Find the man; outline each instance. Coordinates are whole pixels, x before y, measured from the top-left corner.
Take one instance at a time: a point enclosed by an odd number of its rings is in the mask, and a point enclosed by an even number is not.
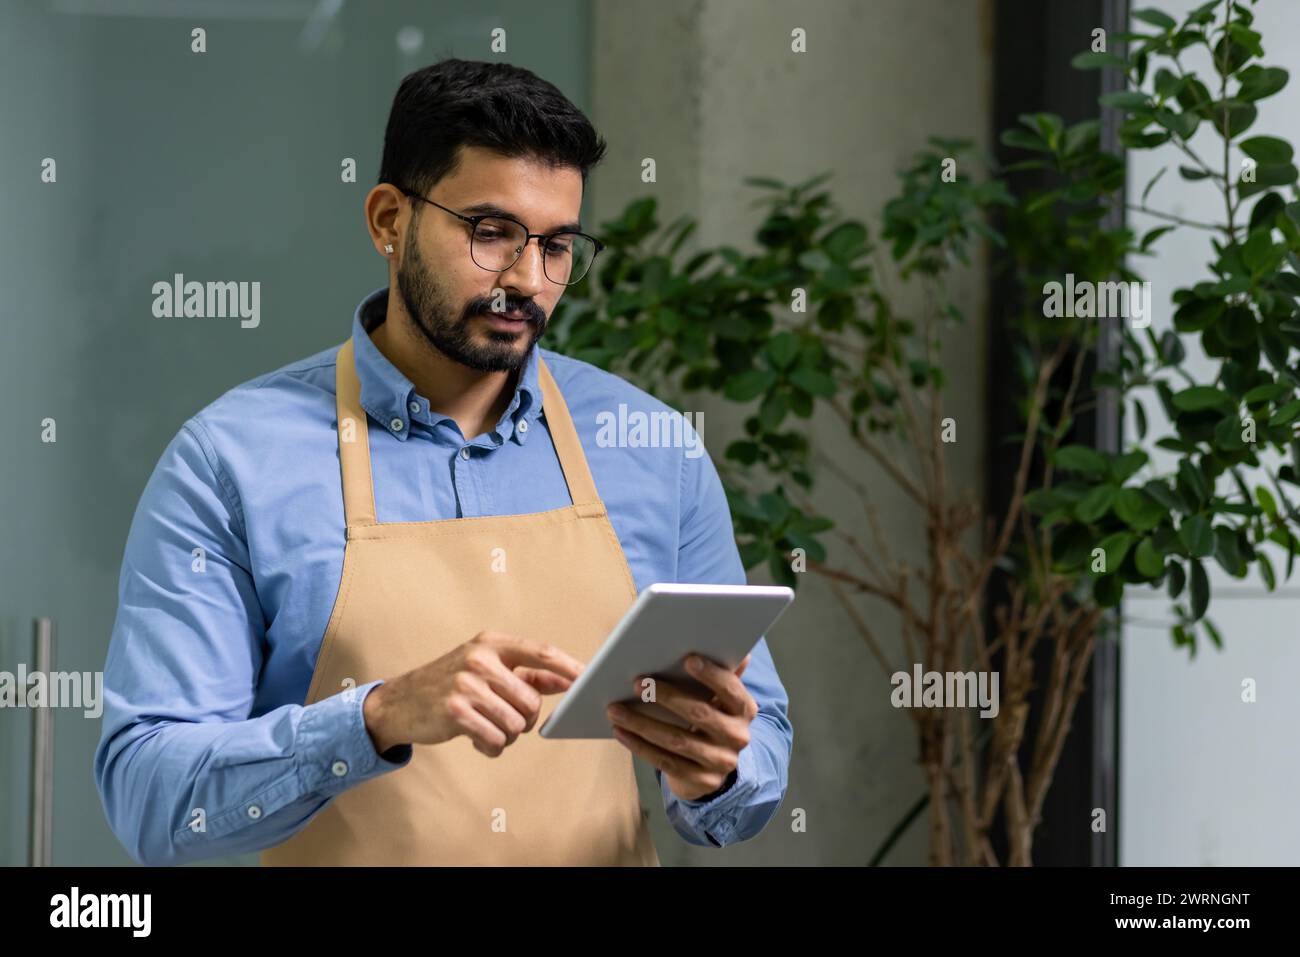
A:
[[[744,583],[725,498],[711,458],[680,448],[621,448],[597,441],[597,421],[605,410],[671,411],[615,375],[536,346],[562,293],[588,270],[600,246],[578,223],[586,176],[606,148],[585,117],[553,86],[514,66],[447,60],[404,78],[387,121],[380,182],[365,198],[366,227],[389,268],[389,286],[369,294],[356,309],[348,341],[234,388],[186,422],[162,455],[133,518],[120,579],[120,601],[105,672],[106,714],[94,768],[110,826],[137,861],[162,865],[259,850],[263,864],[658,864],[636,793],[633,754],[656,768],[667,815],[685,841],[720,846],[754,836],[784,798],[792,736],[785,693],[763,640],[734,673],[706,659],[697,672],[709,699],[660,680],[655,700],[689,720],[689,732],[640,713],[610,713],[614,740],[547,740],[534,732],[642,589],[653,581]]]

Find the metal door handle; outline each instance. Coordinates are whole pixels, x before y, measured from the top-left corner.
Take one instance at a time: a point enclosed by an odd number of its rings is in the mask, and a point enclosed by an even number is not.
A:
[[[32,769],[30,863],[33,867],[51,865],[52,857],[53,724],[53,712],[47,699],[39,707],[32,709]],[[55,634],[55,627],[53,618],[35,618],[33,622],[33,640],[34,672],[44,674],[49,682],[53,673]]]

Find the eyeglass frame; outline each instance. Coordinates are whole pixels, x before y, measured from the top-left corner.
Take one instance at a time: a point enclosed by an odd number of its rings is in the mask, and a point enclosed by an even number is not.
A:
[[[533,238],[549,240],[553,236],[568,234],[583,236],[594,244],[592,259],[582,277],[572,283],[562,283],[550,278],[545,269],[546,250],[539,241],[538,247],[543,259],[543,274],[546,279],[558,285],[570,286],[579,283],[589,274],[597,256],[605,248],[605,244],[595,237],[580,231],[572,230],[559,230],[546,234],[529,233],[528,226],[511,216],[493,213],[466,216],[406,188],[392,184],[401,192],[409,198],[418,199],[445,211],[471,225],[471,260],[484,271],[503,272],[517,264],[522,257],[524,249]],[[486,219],[497,219],[515,223],[525,231],[525,241],[520,246],[515,261],[499,270],[495,270],[479,265],[472,255],[473,237],[479,223]]]

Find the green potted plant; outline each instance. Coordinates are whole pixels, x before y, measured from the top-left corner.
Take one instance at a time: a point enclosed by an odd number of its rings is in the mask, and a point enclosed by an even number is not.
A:
[[[767,211],[748,252],[725,246],[685,251],[695,223],[684,217],[660,228],[652,197],[635,201],[603,229],[608,249],[599,268],[564,298],[555,320],[559,350],[614,370],[675,405],[702,391],[745,405],[749,412],[719,461],[744,563],[797,588],[802,572],[823,576],[886,676],[913,668],[1001,675],[997,716],[980,720],[970,709],[911,708],[926,785],[932,864],[1032,864],[1033,837],[1098,641],[1118,627],[1114,609],[1128,588],[1165,588],[1176,602],[1171,640],[1195,655],[1198,637],[1222,643],[1210,618],[1209,562],[1240,579],[1256,569],[1270,589],[1291,574],[1299,547],[1291,489],[1300,484],[1300,382],[1294,354],[1300,347],[1300,213],[1291,145],[1255,131],[1256,103],[1286,85],[1286,71],[1267,66],[1249,7],[1235,0],[1213,0],[1178,21],[1157,10],[1136,11],[1139,31],[1122,36],[1130,53],[1082,52],[1074,65],[1123,71],[1129,88],[1100,98],[1101,107],[1124,112],[1119,138],[1127,149],[1177,148],[1178,175],[1221,192],[1224,214],[1219,223],[1192,223],[1154,206],[1155,177],[1129,205],[1163,220],[1142,237],[1107,215],[1125,193],[1125,161],[1101,148],[1099,117],[1068,126],[1051,113],[1028,116],[1001,138],[1024,158],[980,175],[969,143],[935,138],[901,175],[901,191],[881,212],[880,239],[835,209],[823,174],[799,185],[753,177]],[[944,332],[966,319],[949,294],[951,273],[982,242],[1025,294],[1013,318],[1016,344],[1017,469],[1006,511],[986,517],[974,485],[952,474],[946,459],[953,419],[945,405]],[[1207,230],[1209,266],[1173,293],[1175,329],[1158,336],[1138,322],[1114,319],[1121,348],[1109,368],[1092,362],[1104,322],[1094,309],[1059,309],[1061,288],[1088,288],[1115,296],[1116,284],[1141,282],[1138,263],[1169,230]],[[905,562],[882,533],[870,488],[807,436],[806,425],[818,405],[830,410],[848,442],[878,466],[921,517],[926,530],[923,562]],[[1134,418],[1136,441],[1110,453],[1073,440],[1075,421],[1108,393]],[[861,541],[844,528],[846,516],[820,514],[809,494],[817,480],[842,481],[854,489],[871,537]],[[882,602],[897,614],[898,634],[878,634],[867,608]],[[1203,126],[1214,130],[1222,148],[1205,161],[1190,141]],[[926,308],[909,313],[891,283],[921,286]],[[1183,60],[1197,46],[1209,51],[1214,74],[1199,78]],[[1033,700],[1035,652],[1049,647],[1048,677]],[[1184,365],[1190,349],[1213,361],[1214,376],[1195,376]],[[1000,862],[989,836],[1000,821],[1009,854]],[[1038,184],[1013,196],[1006,183],[1026,173]],[[1159,435],[1148,425],[1157,402],[1169,424]],[[1038,708],[1034,740],[1025,740],[1031,705]]]

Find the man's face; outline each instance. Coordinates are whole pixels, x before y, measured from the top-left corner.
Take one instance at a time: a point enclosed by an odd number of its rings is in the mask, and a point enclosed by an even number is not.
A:
[[[397,290],[418,331],[442,354],[470,368],[490,372],[519,370],[541,336],[565,287],[545,278],[538,239],[530,240],[515,265],[497,273],[479,267],[470,257],[471,225],[445,211],[413,199],[412,219],[406,231],[397,272]],[[459,170],[438,182],[426,197],[467,216],[476,215],[468,207],[488,202],[526,225],[531,233],[546,233],[578,220],[582,196],[581,172],[573,168],[550,168],[529,158],[507,158],[484,148],[462,147]],[[493,311],[497,287],[503,291],[498,312]],[[510,322],[504,316],[522,312],[523,322]]]

